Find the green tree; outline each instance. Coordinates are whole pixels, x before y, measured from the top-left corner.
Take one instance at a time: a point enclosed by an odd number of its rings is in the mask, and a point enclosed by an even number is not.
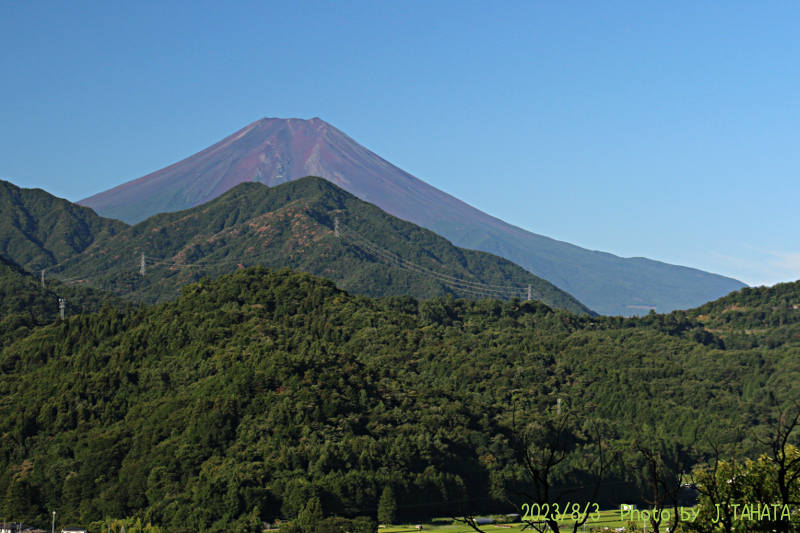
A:
[[[378,508],[378,520],[380,524],[393,524],[395,517],[397,508],[395,495],[392,487],[387,485],[384,489],[380,498]]]
[[[312,498],[301,512],[296,520],[296,524],[303,533],[316,533],[319,525],[323,520],[323,513],[321,503],[319,498]]]
[[[756,433],[760,442],[768,447],[768,454],[763,457],[771,465],[769,469],[771,480],[777,491],[776,500],[783,506],[797,506],[800,502],[800,453],[794,444],[798,443],[797,429],[800,428],[800,405],[795,404],[766,419],[765,424]]]
[[[771,427],[774,433],[767,436],[773,446],[769,453],[763,454],[756,460],[721,459],[718,452],[712,466],[702,465],[693,471],[700,495],[697,518],[688,524],[692,530],[707,533],[711,532],[742,533],[746,531],[785,532],[796,531],[800,525],[800,515],[791,512],[800,501],[800,449],[789,443],[800,415],[789,416],[789,411],[780,412],[779,421]]]
[[[616,453],[611,451],[608,440],[610,430],[601,420],[594,420],[567,407],[563,414],[560,402],[557,407],[547,410],[512,413],[510,447],[515,456],[515,462],[499,473],[496,483],[516,498],[524,498],[528,506],[537,505],[539,509],[564,509],[567,498],[575,496],[572,492],[561,490],[557,486],[582,484],[585,488],[586,509],[593,509],[603,480],[616,458]],[[553,533],[558,533],[564,525],[560,524],[558,512],[548,512],[542,519]],[[565,526],[575,533],[589,520],[590,512],[575,512],[573,524]],[[460,521],[482,533],[471,511]],[[523,513],[523,519],[535,530],[540,531],[539,519],[525,520]]]
[[[352,533],[375,533],[377,530],[377,524],[370,518],[365,516],[361,516],[352,520]]]
[[[37,489],[26,477],[18,476],[12,482],[6,491],[3,504],[3,509],[4,515],[20,522],[31,522],[37,520],[42,513],[41,508],[37,503],[38,498]]]

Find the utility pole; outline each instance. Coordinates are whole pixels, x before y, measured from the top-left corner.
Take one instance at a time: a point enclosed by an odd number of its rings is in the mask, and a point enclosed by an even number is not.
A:
[[[140,273],[142,276],[145,276],[145,256],[144,251],[141,256],[141,260]]]
[[[51,533],[54,533],[54,527],[56,511],[52,511],[52,522]]]
[[[339,238],[339,222],[338,217],[335,218],[334,231],[334,236],[337,238]]]
[[[561,404],[562,402],[560,398],[558,398],[557,401],[557,414],[561,415]]]
[[[45,272],[44,268],[41,272],[41,284],[42,288],[45,288]]]
[[[65,316],[66,299],[62,298],[59,298],[59,306],[61,319],[64,320]]]
[[[529,284],[527,288],[527,300],[530,301],[532,300],[532,288],[530,284]]]

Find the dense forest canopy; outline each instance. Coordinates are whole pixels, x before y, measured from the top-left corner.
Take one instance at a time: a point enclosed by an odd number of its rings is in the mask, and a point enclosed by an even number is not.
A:
[[[512,446],[515,423],[540,424],[558,405],[603,429],[603,446],[621,450],[646,432],[668,441],[694,444],[693,465],[701,464],[721,450],[755,458],[766,449],[747,431],[764,426],[770,412],[797,397],[799,336],[783,329],[796,324],[800,284],[783,284],[756,296],[744,291],[694,311],[630,318],[577,315],[534,302],[440,298],[418,300],[405,296],[373,298],[346,293],[327,280],[293,271],[257,267],[186,286],[179,300],[151,307],[121,309],[111,306],[44,325],[15,328],[20,315],[8,315],[0,324],[0,333],[13,329],[0,354],[0,491],[6,516],[44,525],[52,508],[67,522],[86,525],[110,518],[133,517],[176,531],[250,528],[261,521],[298,518],[312,501],[323,516],[376,517],[382,495],[390,488],[399,520],[445,513],[453,502],[477,502],[478,509],[508,506],[497,486],[512,487],[523,482]],[[616,485],[600,494],[603,505],[614,505],[635,496],[635,483],[621,463],[608,476]],[[766,312],[725,328],[732,307],[788,313],[776,326]],[[554,480],[556,488],[576,480],[571,468],[580,469],[581,454],[571,454]],[[575,422],[576,450],[589,445],[587,427]]]
[[[104,304],[111,304],[124,308],[129,302],[103,291],[94,290],[89,287],[65,285],[48,278],[44,284],[12,261],[0,255],[0,319],[9,315],[29,314],[45,323],[54,320],[59,314],[58,299],[62,298],[66,300],[69,314],[89,313],[100,310]]]
[[[120,221],[101,217],[90,209],[56,197],[40,189],[23,189],[0,179],[0,255],[4,255],[23,267],[34,271],[50,267],[66,259],[81,253],[98,238],[111,237],[128,226]]]
[[[576,313],[595,314],[569,294],[507,260],[491,254],[459,248],[434,233],[390,215],[321,178],[309,177],[270,188],[258,183],[242,183],[211,202],[185,211],[156,215],[134,226],[97,216],[92,211],[38,191],[17,188],[2,181],[0,188],[0,205],[8,204],[9,211],[0,217],[0,251],[24,267],[37,270],[47,267],[46,276],[71,283],[77,282],[127,295],[134,300],[155,303],[176,298],[185,284],[197,281],[207,275],[214,278],[247,266],[288,267],[331,279],[347,291],[372,296],[409,295],[418,298],[445,296],[476,298],[495,297],[504,299],[525,294],[529,286],[536,298]],[[51,207],[45,216],[38,207],[43,203]],[[341,232],[335,230],[337,218],[341,223]]]

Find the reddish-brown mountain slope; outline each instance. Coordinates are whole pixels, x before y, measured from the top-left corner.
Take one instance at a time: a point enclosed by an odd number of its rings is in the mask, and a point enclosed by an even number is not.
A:
[[[309,120],[265,118],[251,124],[210,147],[182,161],[158,171],[78,202],[93,208],[100,214],[132,223],[138,222],[154,214],[181,210],[202,204],[217,197],[239,183],[253,181],[272,186],[311,175],[323,177],[364,200],[377,205],[391,214],[427,227],[441,221],[461,220],[475,217],[492,218],[403,171],[363,147],[338,129],[317,118]]]

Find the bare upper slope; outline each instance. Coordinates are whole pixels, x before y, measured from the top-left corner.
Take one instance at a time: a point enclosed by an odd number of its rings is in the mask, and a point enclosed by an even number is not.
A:
[[[360,198],[377,205],[391,214],[435,231],[459,246],[491,252],[511,260],[573,295],[590,307],[604,314],[635,314],[653,308],[660,312],[695,307],[746,286],[737,280],[693,269],[640,258],[625,259],[606,253],[588,250],[529,232],[486,214],[408,174],[363,147],[339,130],[317,118],[309,120],[265,118],[251,124],[216,144],[176,164],[86,199],[79,203],[93,208],[101,215],[135,223],[157,213],[178,211],[212,200],[239,183],[250,181],[262,182],[270,186],[310,175],[321,176]]]
[[[180,162],[148,175],[85,199],[78,203],[91,207],[104,216],[135,223],[158,213],[182,210],[199,205],[215,198],[240,183],[254,181],[272,186],[310,175],[323,177],[362,199],[377,205],[391,214],[427,227],[440,222],[465,221],[478,216],[499,227],[502,223],[403,171],[363,147],[339,130],[318,118],[307,120],[266,118],[255,122],[212,146]]]

